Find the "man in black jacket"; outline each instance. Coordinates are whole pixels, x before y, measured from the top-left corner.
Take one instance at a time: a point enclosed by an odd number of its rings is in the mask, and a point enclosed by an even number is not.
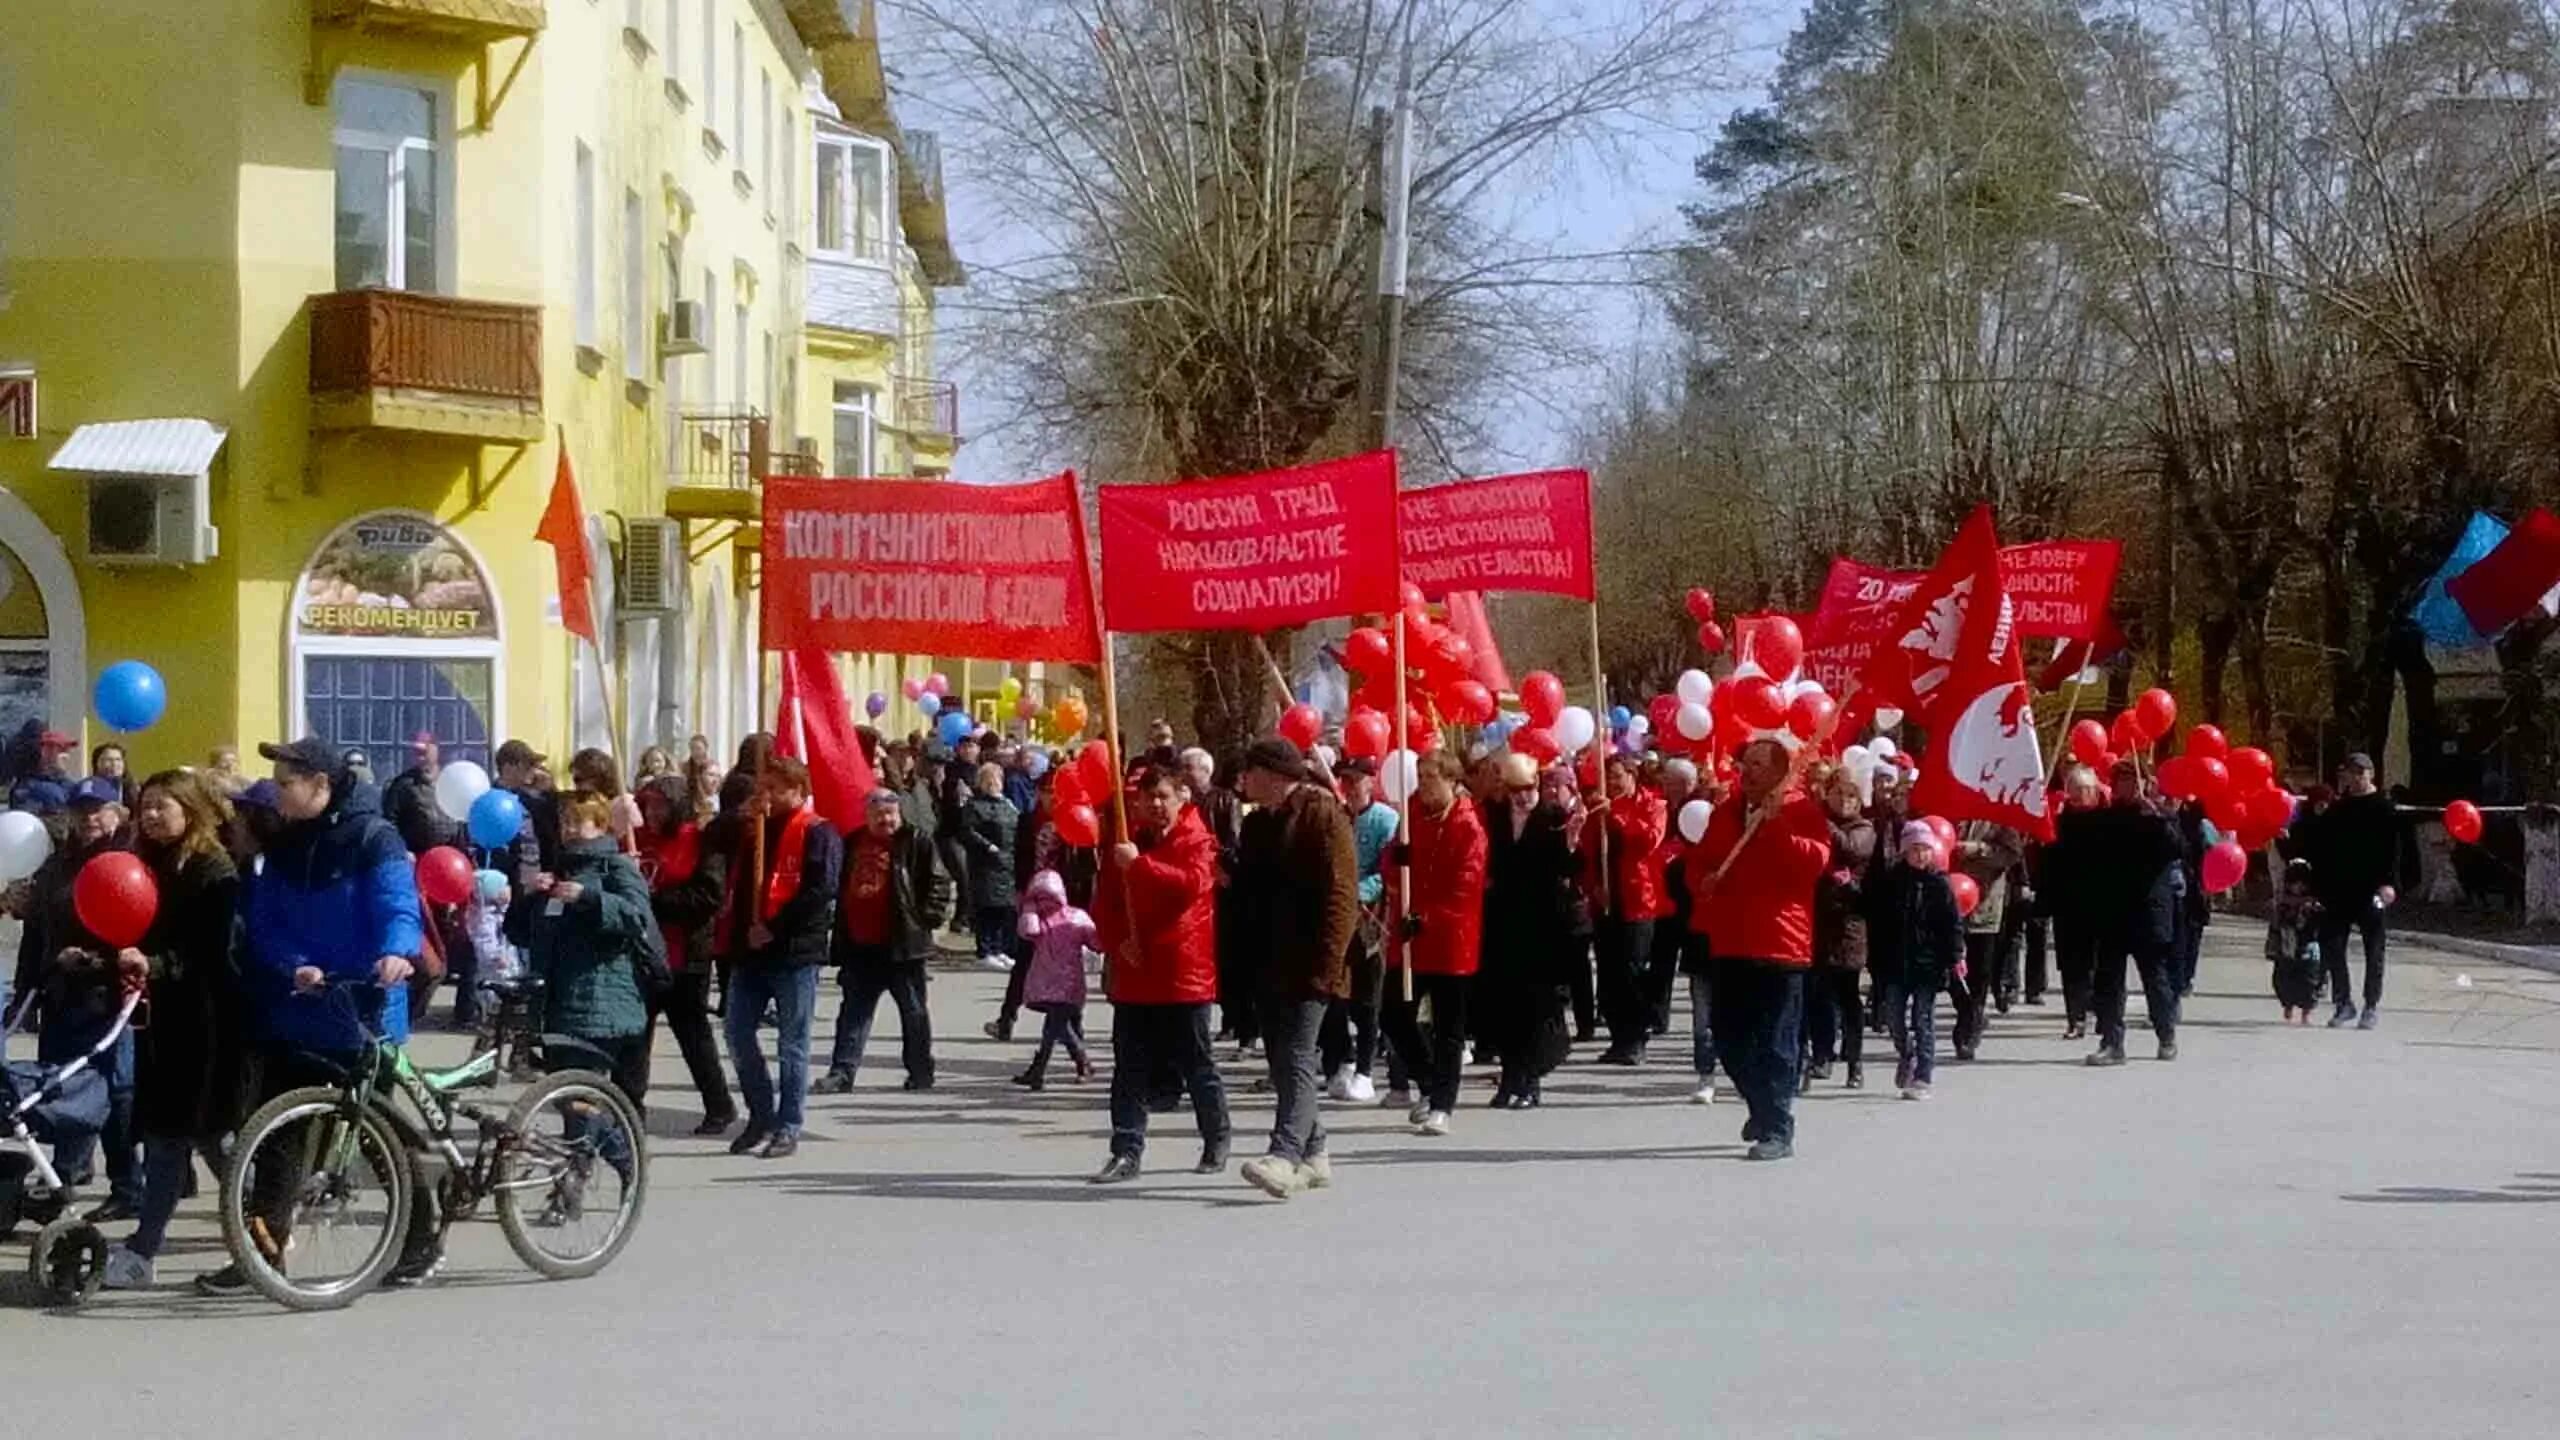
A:
[[[2387,908],[2396,901],[2395,878],[2399,859],[2399,821],[2391,799],[2377,790],[2372,759],[2361,752],[2349,755],[2339,773],[2340,796],[2311,826],[2306,849],[2323,909],[2320,941],[2336,1006],[2329,1027],[2377,1028],[2385,965]],[[2352,991],[2346,943],[2351,932],[2361,935],[2364,958],[2364,1008],[2359,1018]]]
[[[2070,850],[2064,883],[2080,887],[2074,905],[2090,926],[2094,965],[2094,1003],[2101,1044],[2086,1060],[2090,1066],[2109,1067],[2125,1064],[2125,962],[2129,954],[2139,974],[2161,1061],[2175,1060],[2179,1006],[2174,969],[2179,927],[2181,845],[2172,815],[2160,813],[2146,795],[2138,762],[2121,759],[2112,774],[2113,802],[2105,809],[2080,813],[2057,844]]]
[[[413,856],[439,846],[454,844],[461,827],[443,813],[436,798],[436,785],[440,770],[440,747],[433,733],[419,733],[411,743],[412,765],[384,786],[383,811]]]
[[[730,1143],[731,1154],[743,1154],[762,1146],[762,1158],[780,1158],[796,1153],[808,1084],[807,1066],[818,969],[830,955],[844,844],[832,826],[808,808],[809,778],[804,764],[777,755],[765,762],[762,785],[743,813],[728,912],[722,917],[719,947],[734,958],[725,1017],[731,1056],[749,1115],[747,1127]],[[768,1008],[776,1017],[778,1078],[767,1066],[757,1029]]]
[[[933,934],[949,908],[931,843],[905,822],[899,792],[883,786],[867,797],[865,826],[847,847],[835,940],[835,958],[843,991],[829,1069],[814,1089],[831,1094],[851,1092],[881,997],[888,996],[898,1011],[907,1091],[931,1090],[935,1077],[930,1021],[926,1002],[927,964],[934,950]]]

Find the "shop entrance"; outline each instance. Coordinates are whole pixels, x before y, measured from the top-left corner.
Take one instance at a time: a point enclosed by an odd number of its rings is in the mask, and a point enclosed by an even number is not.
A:
[[[337,748],[365,750],[377,778],[386,781],[407,767],[410,739],[423,732],[437,737],[446,760],[489,764],[493,729],[503,701],[503,661],[495,596],[481,562],[451,531],[418,511],[380,511],[352,520],[325,540],[302,577],[292,620],[289,708],[302,733],[314,734]]]

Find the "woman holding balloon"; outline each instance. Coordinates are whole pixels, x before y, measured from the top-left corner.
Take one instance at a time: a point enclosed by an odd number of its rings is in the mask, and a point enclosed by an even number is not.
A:
[[[150,919],[148,873],[129,853],[120,788],[112,782],[92,778],[72,787],[69,799],[71,826],[65,845],[51,853],[32,878],[15,989],[23,1004],[40,1006],[38,1060],[60,1064],[89,1050],[112,1023],[118,1007],[113,956],[140,938]],[[64,1176],[85,1181],[93,1143],[104,1145],[110,1196],[92,1220],[129,1219],[140,1212],[141,1184],[132,1132],[134,1039],[129,1031],[97,1066],[109,1087],[111,1110],[97,1140],[76,1139],[54,1158]]]

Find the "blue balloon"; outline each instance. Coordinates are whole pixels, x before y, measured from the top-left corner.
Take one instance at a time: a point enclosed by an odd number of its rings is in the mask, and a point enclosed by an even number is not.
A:
[[[1632,712],[1627,706],[1613,706],[1609,712],[1609,722],[1613,732],[1623,732],[1627,730],[1632,718]]]
[[[942,703],[941,698],[927,691],[918,697],[916,703],[924,716],[929,719],[933,718],[938,714]]]
[[[100,674],[93,689],[93,710],[111,730],[128,733],[144,731],[161,720],[167,705],[167,692],[162,678],[154,668],[140,661],[123,661],[109,667]]]
[[[972,733],[972,723],[968,715],[956,708],[942,713],[936,721],[938,735],[945,744],[955,745]]]
[[[483,869],[476,872],[475,876],[478,894],[483,901],[494,902],[509,889],[509,878],[502,872],[490,869]]]
[[[526,818],[523,805],[514,794],[506,790],[493,788],[480,796],[472,805],[468,821],[468,832],[474,843],[484,848],[493,849],[509,845],[521,832]]]
[[[883,692],[873,691],[867,697],[865,703],[866,714],[869,718],[877,719],[885,713],[889,705],[888,697]]]

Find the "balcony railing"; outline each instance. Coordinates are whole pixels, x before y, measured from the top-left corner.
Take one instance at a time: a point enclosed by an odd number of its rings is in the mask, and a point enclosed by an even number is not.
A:
[[[400,291],[370,289],[313,296],[311,303],[310,386],[314,394],[338,394],[377,390],[416,390],[538,409],[542,398],[541,321],[539,308]]]
[[[802,453],[781,443],[768,417],[754,409],[688,411],[680,418],[677,454],[667,480],[673,486],[750,490],[764,475],[819,476],[824,473],[819,457]]]
[[[938,437],[945,443],[955,443],[960,436],[957,389],[954,383],[899,377],[895,380],[896,415],[899,428],[911,436]]]

